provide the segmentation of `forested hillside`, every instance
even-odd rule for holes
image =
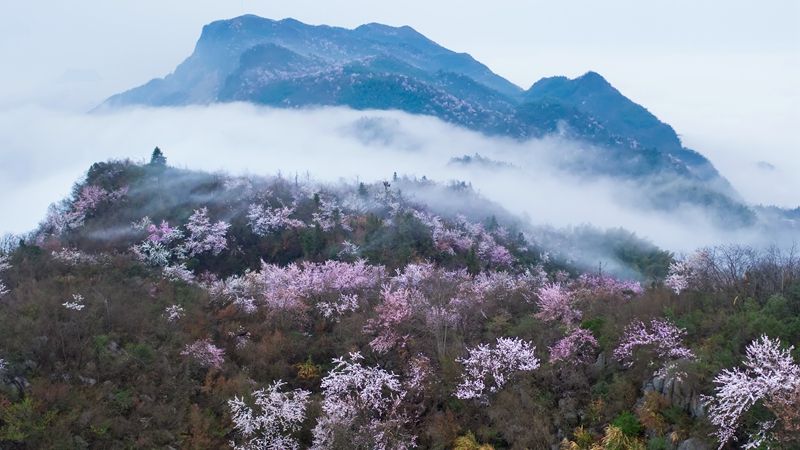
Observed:
[[[0,448],[135,448],[496,449],[607,449],[800,448],[800,351],[790,346],[800,342],[800,255],[789,249],[755,249],[733,246],[702,249],[680,258],[621,232],[540,233],[457,182],[447,185],[395,176],[381,183],[318,184],[298,176],[240,177],[172,169],[158,150],[148,164],[116,161],[94,164],[68,198],[54,206],[34,233],[7,239],[0,250]],[[592,249],[615,263],[592,267],[574,256]]]

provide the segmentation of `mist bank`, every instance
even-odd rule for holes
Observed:
[[[734,242],[760,245],[775,241],[791,242],[792,223],[775,226],[766,234],[762,225],[725,231],[701,209],[689,205],[665,212],[651,207],[641,193],[650,190],[639,181],[583,176],[562,168],[592,154],[591,147],[556,136],[522,142],[501,138],[491,138],[446,124],[438,119],[390,111],[357,111],[344,108],[324,108],[309,110],[273,109],[238,103],[219,105],[175,108],[140,108],[93,114],[68,114],[31,107],[0,112],[0,188],[9,194],[0,199],[4,214],[0,230],[18,232],[30,230],[44,217],[47,205],[67,194],[70,188],[93,162],[118,158],[145,159],[156,145],[164,150],[171,165],[209,171],[223,171],[235,174],[272,174],[325,181],[371,182],[392,179],[395,174],[447,182],[456,179],[470,184],[480,194],[538,225],[559,228],[590,224],[603,228],[625,227],[661,247],[680,252],[703,246]],[[464,164],[452,162],[467,155],[481,155]]]

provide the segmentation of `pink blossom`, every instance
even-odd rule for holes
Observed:
[[[195,279],[194,274],[183,264],[167,266],[163,268],[162,272],[165,278],[172,281],[182,281],[188,284],[194,283]]]
[[[627,326],[619,345],[614,351],[615,358],[628,366],[632,366],[634,352],[641,347],[647,347],[653,349],[657,357],[663,360],[688,359],[694,359],[694,353],[683,345],[683,340],[686,334],[684,329],[679,328],[666,319],[653,319],[650,323],[648,328],[643,322],[636,320]]]
[[[221,368],[224,361],[224,350],[216,346],[208,339],[195,341],[191,344],[187,344],[181,354],[182,355],[192,358],[202,366],[206,367]]]
[[[557,342],[549,348],[550,354],[550,363],[563,362],[575,365],[585,364],[589,363],[594,356],[594,353],[598,346],[598,342],[589,330],[583,329],[574,329],[571,333]]]
[[[606,275],[583,274],[578,279],[577,284],[580,288],[588,290],[590,295],[597,297],[621,297],[626,299],[630,299],[643,293],[643,288],[639,282],[630,280],[619,280],[613,277]]]
[[[187,256],[192,257],[207,252],[217,255],[227,248],[227,244],[226,235],[230,225],[223,221],[211,224],[206,207],[194,211],[190,218],[186,227],[189,233],[184,246]]]
[[[545,321],[560,321],[568,325],[573,324],[581,319],[582,313],[574,307],[575,300],[572,294],[561,283],[550,283],[539,289],[537,296],[538,298],[537,305],[540,311],[534,316]]]
[[[167,221],[162,221],[159,227],[152,223],[147,226],[148,240],[155,243],[159,243],[168,244],[183,237],[183,235],[181,231],[175,228],[171,227]]]
[[[365,331],[378,334],[370,343],[370,347],[378,353],[385,353],[397,346],[404,346],[408,336],[404,335],[399,332],[400,325],[406,322],[412,315],[414,311],[414,304],[420,300],[419,292],[405,288],[393,290],[389,285],[384,285],[381,294],[383,301],[375,309],[377,315],[366,324]]]
[[[498,244],[492,236],[485,232],[481,237],[477,252],[481,259],[486,262],[495,267],[506,266],[510,266],[513,262],[513,257],[506,247]]]
[[[686,261],[675,261],[670,264],[668,275],[664,282],[667,287],[673,290],[676,294],[680,294],[683,290],[687,289],[690,285],[692,277],[692,272],[690,264]]]
[[[214,295],[238,303],[244,300],[249,304],[260,304],[275,310],[289,310],[302,311],[316,304],[326,318],[334,318],[354,310],[358,307],[358,294],[378,286],[383,278],[385,270],[382,266],[371,266],[360,260],[352,263],[336,261],[327,261],[323,263],[314,263],[290,264],[284,267],[263,263],[259,272],[248,272],[241,276],[231,277],[223,283],[218,283],[211,289]]]
[[[532,371],[540,367],[540,361],[535,355],[535,347],[529,342],[516,338],[508,338],[500,337],[492,348],[486,344],[480,344],[476,347],[467,349],[469,355],[465,358],[459,358],[455,360],[464,366],[464,372],[455,394],[457,398],[466,399],[480,398],[485,400],[487,395],[499,391],[514,373],[522,371]]]
[[[110,192],[99,186],[93,185],[87,185],[82,187],[76,198],[71,203],[60,206],[52,205],[49,208],[45,226],[51,229],[54,233],[58,234],[64,231],[78,228],[84,225],[85,219],[95,212],[95,210],[104,204],[115,202],[127,196],[128,188],[124,187],[115,191]]]
[[[755,405],[761,402],[769,408],[774,405],[789,404],[791,395],[800,385],[800,367],[792,358],[791,353],[794,347],[782,348],[780,340],[771,339],[764,335],[750,343],[746,348],[746,355],[743,368],[725,369],[715,377],[714,382],[717,386],[713,396],[706,398],[709,420],[718,429],[715,433],[722,449],[728,441],[736,439],[735,434],[742,422],[742,416]],[[758,431],[751,436],[750,443],[743,448],[756,448],[759,442],[764,441],[775,422],[761,423]]]
[[[432,374],[431,361],[428,357],[420,353],[410,359],[408,363],[405,378],[405,385],[407,389],[420,392],[423,390],[423,386],[428,382]]]
[[[433,277],[435,273],[435,268],[434,264],[426,262],[427,263],[415,263],[409,264],[402,269],[404,270],[397,269],[397,273],[391,280],[392,284],[396,285],[403,288],[415,288],[421,285],[425,281]]]
[[[230,446],[237,450],[278,449],[294,450],[299,448],[299,442],[291,435],[300,429],[305,418],[310,392],[298,389],[290,392],[281,392],[282,388],[286,384],[279,379],[267,387],[253,392],[253,406],[248,405],[243,398],[235,397],[228,402],[235,431],[242,442],[241,446],[232,441]]]

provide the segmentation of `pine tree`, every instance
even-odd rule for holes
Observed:
[[[159,147],[155,147],[152,153],[151,159],[149,164],[152,166],[157,166],[162,167],[166,166],[167,160],[163,153]]]

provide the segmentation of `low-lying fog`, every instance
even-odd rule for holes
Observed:
[[[680,252],[716,243],[749,241],[756,238],[748,233],[728,233],[715,229],[699,211],[688,209],[667,214],[641,211],[629,198],[639,187],[608,179],[588,181],[555,169],[554,160],[580,150],[574,143],[555,137],[521,143],[506,139],[490,138],[445,124],[437,119],[395,112],[355,111],[343,108],[327,108],[312,110],[279,110],[244,104],[155,109],[147,108],[92,114],[71,114],[34,107],[0,111],[0,180],[2,217],[0,232],[23,232],[32,229],[44,215],[48,204],[67,195],[71,186],[94,161],[121,158],[147,160],[154,146],[162,147],[171,165],[197,169],[264,175],[279,173],[323,180],[372,181],[392,178],[392,174],[426,177],[438,181],[462,180],[470,182],[479,193],[536,223],[559,227],[589,223],[601,227],[624,227],[664,248]],[[514,165],[510,168],[482,164],[462,165],[450,163],[451,158],[475,154]],[[774,183],[782,183],[776,174]]]

